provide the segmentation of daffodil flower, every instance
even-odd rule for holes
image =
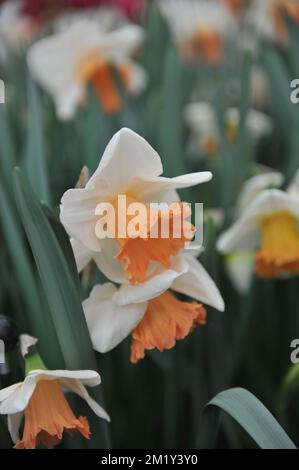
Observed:
[[[131,345],[131,362],[136,363],[145,356],[145,350],[150,350],[156,348],[160,351],[172,348],[178,340],[185,338],[197,324],[204,325],[206,320],[206,311],[201,302],[211,306],[221,311],[224,311],[224,302],[218,289],[209,275],[195,257],[189,253],[174,258],[168,270],[162,270],[143,284],[135,285],[124,284],[118,289],[111,283],[95,286],[90,295],[91,296],[82,303],[94,348],[101,353],[107,352],[114,348],[130,334],[132,338]],[[173,292],[184,294],[196,300],[192,302],[181,301],[176,298]]]
[[[245,16],[245,22],[259,34],[269,40],[275,41],[276,40],[284,42],[288,40],[288,31],[287,24],[284,17],[287,15],[299,25],[299,2],[292,0],[252,0]]]
[[[220,238],[217,245],[220,252],[227,253],[237,250],[241,251],[246,250],[255,250],[255,269],[258,276],[264,278],[271,278],[288,274],[299,275],[299,231],[298,227],[299,215],[299,209],[298,198],[283,191],[276,189],[266,190],[259,194],[230,229],[223,233]]]
[[[223,57],[226,39],[234,34],[236,30],[236,22],[224,5],[209,1],[185,0],[160,0],[158,3],[161,12],[165,17],[168,22],[183,59],[187,61],[202,60],[214,65],[219,63]]]
[[[209,181],[212,177],[211,172],[201,172],[179,176],[172,179],[160,176],[163,170],[160,157],[144,139],[132,131],[125,128],[118,132],[112,139],[108,145],[97,169],[83,189],[70,189],[62,197],[61,204],[60,219],[70,237],[74,239],[72,243],[79,267],[89,258],[93,258],[101,271],[111,280],[118,283],[141,283],[147,280],[161,267],[168,270],[172,258],[181,252],[187,242],[185,230],[176,238],[172,236],[165,237],[159,232],[156,237],[152,237],[146,233],[144,237],[127,234],[122,235],[114,234],[110,237],[102,237],[102,230],[100,226],[101,218],[97,209],[107,202],[114,207],[117,218],[123,217],[117,203],[119,195],[127,197],[129,202],[141,203],[146,210],[151,203],[170,203],[177,202],[179,208],[185,209],[186,204],[180,203],[176,189],[185,188]],[[181,228],[190,228],[190,235],[194,234],[192,225],[187,221]],[[158,223],[162,222],[163,214],[158,216]],[[173,213],[173,220],[177,216]],[[180,210],[177,215],[181,217]]]
[[[49,448],[53,447],[61,441],[64,430],[72,432],[78,432],[87,439],[90,437],[90,429],[87,419],[83,417],[76,418],[64,395],[64,391],[70,391],[81,397],[100,418],[110,421],[109,417],[102,407],[93,400],[88,393],[85,386],[93,387],[99,385],[101,381],[99,374],[91,370],[77,371],[58,370],[54,371],[42,370],[32,370],[25,378],[24,382],[15,384],[4,389],[0,390],[0,414],[7,415],[9,431],[17,449],[35,449],[39,444],[43,444]],[[25,415],[23,435],[20,440],[19,431],[23,417]]]
[[[220,132],[219,127],[214,109],[210,103],[204,102],[198,102],[187,105],[185,109],[185,120],[191,130],[191,139],[190,146],[193,152],[199,152],[206,156],[214,156],[218,151],[220,143]],[[246,120],[247,131],[253,139],[258,139],[272,132],[272,123],[270,118],[266,114],[250,108]],[[224,118],[226,126],[226,136],[228,143],[233,143],[236,138],[239,126],[240,119],[239,110],[236,108],[227,108]]]
[[[56,105],[57,115],[62,119],[71,119],[74,115],[77,108],[84,101],[87,85],[93,86],[99,101],[106,112],[111,113],[117,112],[121,108],[122,100],[115,78],[113,70],[117,73],[125,88],[129,93],[138,94],[145,85],[146,80],[145,73],[140,65],[133,61],[130,56],[141,44],[143,37],[143,29],[136,25],[126,25],[110,32],[103,31],[97,22],[92,20],[83,20],[74,23],[65,31],[43,39],[35,43],[28,51],[28,62],[31,72],[36,79],[52,96]]]

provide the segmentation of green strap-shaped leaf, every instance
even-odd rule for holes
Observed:
[[[17,167],[14,177],[15,189],[17,203],[22,220],[38,270],[51,315],[55,326],[59,343],[67,370],[81,370],[88,369],[97,370],[97,365],[81,303],[80,296],[67,262],[51,225],[45,214],[43,209],[23,175]],[[89,444],[97,448],[108,447],[107,427],[105,423],[97,418],[97,426],[93,425],[93,437]],[[97,401],[102,402],[101,389],[91,389],[91,394]],[[88,421],[92,422],[93,418],[91,413]],[[49,344],[49,348],[54,345]]]
[[[220,393],[207,404],[207,412],[210,407],[217,407],[226,412],[237,421],[240,425],[252,438],[261,449],[296,449],[296,447],[280,425],[273,416],[261,402],[250,392],[241,388],[233,388]],[[204,434],[205,430],[203,427],[200,434]],[[216,418],[215,413],[213,418]]]
[[[26,172],[34,190],[38,197],[50,204],[50,198],[49,185],[43,136],[42,121],[42,113],[38,91],[32,79],[28,76],[28,96],[30,119],[27,131],[27,136],[24,159],[25,163]]]

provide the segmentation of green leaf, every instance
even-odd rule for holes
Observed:
[[[97,370],[97,365],[81,303],[79,292],[61,248],[49,221],[46,216],[41,205],[26,181],[20,169],[16,169],[14,183],[17,203],[38,270],[53,322],[55,326],[59,343],[67,370],[81,370],[88,369]],[[97,448],[109,447],[109,439],[107,433],[107,425],[103,421],[89,413],[88,418],[92,426],[93,434],[89,446]],[[91,390],[91,394],[97,401],[102,402],[101,390],[97,388]]]
[[[10,127],[8,122],[8,118],[7,113],[4,107],[0,105],[0,163],[1,173],[3,173],[6,183],[10,185],[12,177],[12,173],[15,162],[15,151],[12,138]]]
[[[266,408],[253,394],[246,390],[241,388],[233,388],[220,393],[208,403],[207,407],[212,408],[216,407],[224,411],[237,421],[240,425],[252,438],[261,449],[295,449],[297,448],[270,412]],[[213,409],[213,419],[218,418]],[[201,432],[202,436],[205,430],[202,426]]]
[[[28,125],[24,159],[26,172],[30,182],[35,192],[39,199],[50,203],[50,197],[48,177],[46,163],[45,151],[43,137],[43,121],[39,93],[32,79],[28,75],[28,91],[29,113]]]

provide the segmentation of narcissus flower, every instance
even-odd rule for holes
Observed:
[[[93,371],[75,371],[59,370],[55,371],[41,370],[33,370],[26,377],[24,382],[15,384],[0,391],[0,414],[8,416],[8,426],[12,439],[15,443],[15,449],[35,449],[39,444],[43,444],[49,448],[53,447],[61,441],[64,431],[78,432],[84,437],[88,439],[90,435],[90,429],[87,419],[83,417],[76,418],[64,395],[64,391],[68,390],[76,394],[86,401],[95,414],[101,418],[110,421],[109,417],[102,407],[92,399],[84,386],[98,386],[101,380],[99,374]],[[25,417],[23,435],[20,440],[19,431],[24,414]]]
[[[200,301],[221,311],[224,311],[224,302],[214,282],[200,263],[190,254],[174,258],[168,270],[162,270],[146,282],[138,285],[123,285],[118,289],[111,283],[95,286],[91,293],[89,298],[84,301],[83,306],[93,345],[97,351],[104,353],[114,348],[125,338],[130,334],[132,335],[131,350],[131,362],[135,363],[144,358],[145,350],[150,350],[156,348],[160,351],[172,348],[178,340],[185,338],[197,324],[205,325],[206,317],[206,311]],[[181,293],[196,300],[192,302],[178,300],[172,291]]]
[[[215,111],[212,105],[207,102],[198,102],[187,105],[185,111],[185,120],[191,130],[191,139],[190,144],[191,150],[195,153],[199,152],[205,156],[214,156],[219,149],[221,137],[220,130]],[[266,114],[250,108],[246,120],[247,131],[253,139],[258,139],[272,132],[272,123],[270,118]],[[233,143],[237,136],[240,118],[238,108],[228,108],[225,113],[226,137],[228,143]]]
[[[73,23],[67,30],[36,42],[28,51],[28,64],[33,75],[36,79],[53,97],[58,115],[61,119],[69,119],[73,117],[77,108],[84,101],[87,85],[93,86],[99,101],[106,113],[115,113],[122,107],[122,99],[116,77],[117,75],[125,90],[133,94],[138,94],[145,85],[146,79],[142,67],[132,60],[130,56],[141,44],[143,37],[143,29],[136,25],[126,25],[116,30],[109,32],[103,31],[96,20],[83,20]]]
[[[247,11],[245,20],[247,24],[260,35],[270,40],[275,40],[284,41],[288,40],[288,30],[285,18],[286,14],[289,17],[299,25],[299,4],[297,0],[251,0],[249,7]]]
[[[230,37],[235,33],[236,25],[234,19],[224,5],[212,1],[182,0],[160,0],[158,4],[161,11],[169,23],[175,41],[184,60],[189,61],[199,60],[199,59],[214,65],[222,61],[224,52],[226,39]]]
[[[288,274],[299,274],[299,209],[298,198],[280,190],[274,189],[264,191],[258,196],[254,200],[243,213],[239,219],[229,230],[222,234],[218,242],[218,248],[221,253],[228,253],[237,250],[241,251],[246,250],[255,250],[255,267],[257,275],[263,278],[271,278]]]
[[[112,281],[118,283],[141,283],[147,281],[159,268],[168,269],[174,256],[178,255],[194,235],[194,228],[188,220],[182,220],[182,214],[189,214],[187,204],[180,202],[176,189],[190,187],[210,180],[212,176],[210,172],[201,172],[179,176],[172,179],[160,176],[163,170],[160,157],[144,139],[129,129],[122,129],[112,139],[108,145],[97,169],[83,189],[70,189],[62,196],[60,218],[62,223],[73,241],[73,246],[79,269],[88,258],[92,257],[102,272]],[[144,210],[145,234],[136,236],[126,231],[120,234],[117,226],[111,237],[104,233],[102,210],[106,203],[114,209],[118,225],[123,213],[119,203],[119,196],[126,198],[126,203],[141,205]],[[152,237],[147,221],[152,219],[147,215],[155,213],[148,208],[152,203],[176,203],[176,210],[156,213],[157,217],[151,228],[158,227],[156,235]],[[165,237],[159,229],[168,213],[170,225],[177,221],[181,222],[179,234],[175,235],[170,227],[169,236]],[[122,209],[126,212],[126,205]]]

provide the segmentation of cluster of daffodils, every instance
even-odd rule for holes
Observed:
[[[221,253],[233,255],[229,263],[231,276],[241,291],[246,291],[249,287],[251,267],[255,267],[256,274],[262,278],[283,278],[299,274],[299,176],[298,171],[291,185],[285,190],[279,189],[283,182],[283,176],[275,171],[252,177],[245,185],[240,197],[238,206],[237,221],[225,232],[221,235],[218,241],[218,248]]]
[[[211,157],[218,153],[221,140],[221,131],[214,108],[209,102],[198,102],[187,105],[185,112],[185,120],[191,131],[190,148],[196,154],[200,154],[206,157]],[[272,123],[270,118],[262,112],[254,109],[250,109],[246,117],[246,128],[249,135],[255,140],[260,139],[272,133]],[[236,139],[238,131],[240,119],[239,109],[235,108],[228,108],[224,116],[224,137],[228,144],[234,143]]]
[[[78,431],[84,438],[89,439],[91,434],[89,423],[86,417],[76,417],[73,412],[65,396],[66,392],[71,392],[83,399],[97,416],[109,422],[110,418],[103,408],[90,396],[86,388],[98,386],[101,382],[101,378],[97,372],[89,370],[78,371],[60,370],[47,370],[38,354],[29,355],[29,350],[37,343],[37,339],[27,335],[21,335],[19,340],[21,353],[25,359],[26,367],[26,375],[24,381],[0,390],[0,415],[7,415],[8,429],[16,449],[34,449],[41,444],[51,449],[61,442],[65,430],[72,434]],[[31,364],[37,364],[39,368],[31,367]],[[21,426],[24,429],[20,437]]]
[[[209,171],[179,176],[171,179],[160,176],[163,170],[160,157],[144,139],[129,129],[122,129],[112,139],[106,149],[97,169],[84,188],[69,189],[62,197],[60,219],[70,237],[79,272],[92,259],[111,282],[94,286],[89,298],[84,301],[83,306],[93,345],[96,350],[103,353],[111,350],[131,334],[131,362],[135,363],[144,357],[145,351],[156,348],[160,351],[172,348],[177,340],[185,338],[193,329],[196,324],[204,324],[206,320],[206,311],[202,303],[209,305],[221,311],[224,309],[224,302],[215,284],[203,267],[197,260],[195,251],[186,249],[195,231],[191,223],[183,218],[179,234],[165,237],[160,230],[164,217],[169,216],[170,226],[181,216],[181,210],[186,204],[180,201],[177,190],[209,181],[212,176]],[[165,209],[156,213],[156,220],[150,225],[145,221],[145,234],[137,235],[129,233],[112,233],[111,219],[103,217],[102,207],[108,203],[114,207],[117,221],[125,217],[126,224],[131,223],[133,214],[123,216],[118,203],[120,195],[126,197],[128,202],[145,208],[144,217],[148,216],[150,203],[175,203],[178,212]],[[190,302],[176,298],[175,291],[195,300]],[[154,224],[157,230],[155,238],[150,236]]]

